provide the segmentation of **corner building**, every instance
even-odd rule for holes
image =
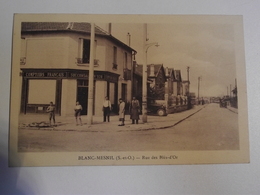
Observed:
[[[21,70],[20,74],[21,80],[21,113],[44,113],[51,100],[56,106],[56,113],[63,116],[70,116],[74,114],[75,101],[79,101],[83,108],[82,115],[87,115],[89,62],[90,58],[90,34],[91,26],[89,23],[55,22],[23,22],[21,25],[21,47],[20,66]],[[131,99],[132,87],[131,83],[132,75],[132,66],[134,57],[136,51],[97,26],[95,26],[94,73],[94,102],[93,109],[94,115],[101,116],[104,97],[108,95],[113,107],[113,112],[117,113],[118,99],[122,98],[128,103]]]

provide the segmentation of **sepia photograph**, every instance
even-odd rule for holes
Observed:
[[[9,166],[63,166],[106,165],[155,165],[200,164],[249,163],[248,117],[243,28],[243,16],[183,15],[103,15],[63,14],[15,14],[13,28],[12,66],[10,112],[9,149]]]

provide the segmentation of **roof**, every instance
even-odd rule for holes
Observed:
[[[29,32],[67,32],[74,32],[90,34],[91,32],[91,25],[90,23],[82,22],[22,22],[21,29],[22,33]],[[135,50],[119,40],[101,28],[99,26],[95,25],[95,35],[102,36],[104,36],[110,39],[118,44],[123,46],[130,50],[137,52]]]
[[[154,67],[154,74],[155,76],[153,77],[157,77],[159,72],[160,72],[161,67],[162,68],[164,72],[163,65],[164,64],[149,64],[151,65],[147,65],[147,70],[148,76],[149,78],[151,66],[153,65]],[[135,69],[135,73],[138,75],[142,75],[143,73],[143,66],[141,65],[136,65]]]
[[[186,80],[183,80],[182,83],[187,84],[185,83],[190,84],[190,81]]]
[[[173,79],[177,79],[175,78],[174,69],[172,68],[168,68],[168,74],[170,78],[172,77]]]
[[[68,22],[22,22],[21,32],[30,32],[49,31],[72,31],[90,33],[91,31],[91,25],[90,23],[86,23]],[[109,35],[107,32],[97,26],[95,28],[95,33],[101,35]]]

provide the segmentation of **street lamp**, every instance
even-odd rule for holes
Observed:
[[[152,46],[154,46],[159,47],[158,42],[154,42],[152,43],[148,43],[144,45],[144,50],[145,56],[144,54],[145,60],[144,58],[143,73],[143,79],[142,83],[143,81],[142,92],[143,90],[142,95],[142,119],[143,123],[146,123],[147,121],[147,55],[148,49]]]

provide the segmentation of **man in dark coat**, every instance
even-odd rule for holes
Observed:
[[[134,96],[131,102],[129,110],[130,114],[130,119],[132,119],[132,124],[135,124],[136,121],[136,124],[138,124],[138,120],[141,118],[139,118],[140,106],[139,102]]]

